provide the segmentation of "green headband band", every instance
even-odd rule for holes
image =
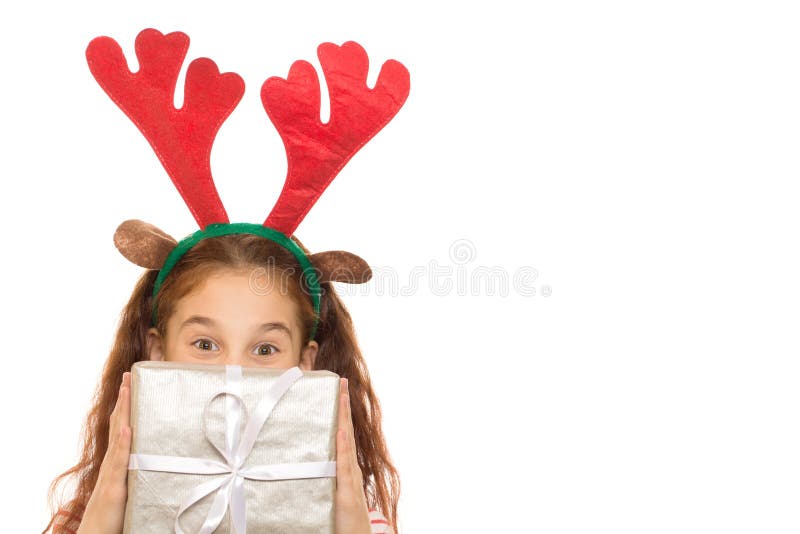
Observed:
[[[200,241],[207,238],[235,234],[251,234],[263,237],[279,244],[292,253],[299,262],[313,302],[315,319],[309,339],[314,340],[320,316],[320,300],[321,290],[316,270],[301,247],[285,234],[276,230],[258,224],[248,223],[215,223],[207,225],[205,229],[200,230],[181,240],[168,256],[156,279],[153,290],[153,301],[152,324],[156,325],[156,303],[155,299],[166,277],[184,254]]]

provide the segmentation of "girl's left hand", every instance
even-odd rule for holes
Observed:
[[[340,534],[368,534],[372,532],[368,508],[362,485],[362,473],[357,461],[356,448],[354,438],[347,379],[341,378],[340,383],[340,401],[338,415],[336,472],[337,482],[335,501],[335,533]]]

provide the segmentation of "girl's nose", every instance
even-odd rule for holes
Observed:
[[[235,365],[244,366],[248,364],[246,360],[239,351],[232,351],[227,353],[226,353],[223,359],[225,365]]]
[[[247,365],[247,360],[240,354],[238,352],[228,355],[225,363],[228,365],[239,365],[243,366]]]

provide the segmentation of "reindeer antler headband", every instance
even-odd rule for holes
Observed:
[[[368,58],[362,47],[353,41],[340,46],[324,42],[317,50],[330,94],[330,120],[324,125],[320,120],[320,86],[313,65],[301,60],[294,62],[286,79],[275,77],[265,80],[261,90],[262,103],[285,144],[288,166],[286,180],[280,196],[263,224],[230,223],[214,184],[210,168],[210,153],[217,131],[236,106],[244,93],[244,82],[236,73],[220,73],[215,63],[206,57],[193,60],[187,68],[183,108],[175,109],[173,102],[177,79],[188,48],[189,37],[180,31],[164,35],[153,29],[146,29],[136,37],[135,50],[141,68],[135,73],[130,72],[118,43],[109,37],[94,38],[86,50],[87,60],[95,79],[147,138],[201,229],[179,242],[154,226],[139,220],[124,221],[114,234],[115,245],[128,260],[144,268],[160,270],[153,291],[153,324],[155,320],[155,298],[165,278],[184,253],[202,239],[230,234],[255,234],[271,240],[288,249],[298,260],[312,299],[317,320],[309,338],[314,339],[320,310],[320,282],[333,281],[360,283],[370,280],[371,272],[365,260],[347,251],[330,251],[307,255],[292,234],[319,197],[351,157],[394,117],[409,93],[409,73],[401,63],[391,60],[384,62],[374,88],[367,88]]]

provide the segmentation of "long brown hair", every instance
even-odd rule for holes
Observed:
[[[373,389],[365,362],[357,343],[351,317],[330,283],[321,283],[322,291],[319,322],[315,338],[319,345],[314,368],[328,370],[348,379],[358,463],[362,471],[368,505],[380,509],[397,530],[397,505],[400,487],[398,474],[389,456],[381,427],[381,409]],[[121,313],[115,340],[95,393],[93,403],[83,427],[83,449],[78,463],[54,479],[48,493],[51,510],[56,511],[55,496],[58,485],[70,478],[76,479],[77,486],[73,497],[60,507],[65,512],[79,515],[87,503],[97,481],[99,470],[108,446],[109,436],[109,420],[116,401],[123,373],[130,370],[134,362],[147,359],[146,336],[151,320],[153,287],[158,271],[148,270],[139,279],[129,301]],[[299,265],[292,254],[276,243],[254,235],[238,234],[202,240],[184,255],[166,278],[156,298],[156,327],[162,335],[166,335],[166,324],[178,301],[219,269],[242,269],[269,266],[290,283],[286,287],[300,310],[303,339],[308,339],[315,317],[310,298],[303,289]],[[67,531],[55,524],[55,512],[43,534],[53,525],[53,534],[61,534]]]

